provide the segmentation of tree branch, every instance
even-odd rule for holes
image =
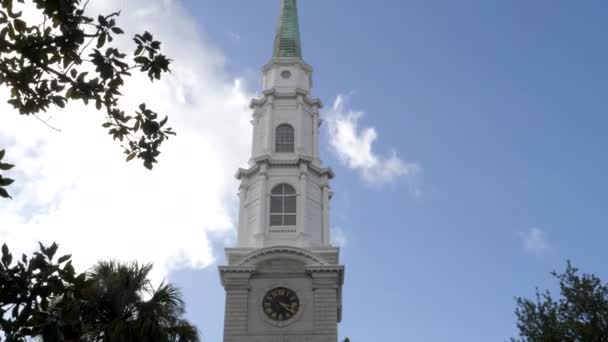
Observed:
[[[41,122],[47,127],[57,132],[62,132],[62,130],[52,126],[49,123],[48,125],[48,120],[49,122],[50,118],[46,120],[41,119],[37,114],[32,114],[37,120]]]

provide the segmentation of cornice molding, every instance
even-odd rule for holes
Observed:
[[[313,73],[314,69],[311,65],[305,62],[299,57],[276,57],[271,59],[268,63],[262,66],[262,72],[266,72],[271,69],[275,67],[293,66],[296,65],[301,67],[305,71],[309,73]]]
[[[309,92],[302,89],[297,88],[290,92],[279,92],[275,89],[270,89],[263,92],[264,96],[260,98],[256,98],[252,99],[249,106],[251,110],[257,107],[261,107],[275,99],[283,99],[285,98],[290,99],[296,97],[301,96],[305,103],[310,106],[315,107],[319,109],[323,108],[323,104],[321,100],[317,98],[314,98],[309,95]]]
[[[305,268],[306,272],[312,276],[317,280],[318,285],[327,285],[331,287],[332,285],[342,286],[344,282],[344,271],[345,269],[343,265],[307,265]]]
[[[250,288],[249,280],[256,270],[254,267],[242,266],[219,266],[218,269],[222,285],[228,290],[235,291],[248,291]]]
[[[270,166],[298,166],[302,163],[307,164],[308,168],[313,171],[319,176],[326,176],[330,179],[334,179],[335,175],[332,169],[320,167],[312,163],[313,159],[306,156],[298,156],[292,159],[274,159],[269,155],[264,155],[253,159],[255,165],[247,169],[239,168],[235,176],[238,180],[256,173],[261,167],[261,165],[266,164]]]
[[[246,256],[236,265],[237,267],[250,266],[257,264],[260,260],[264,260],[270,258],[285,257],[298,259],[303,261],[309,265],[316,265],[320,266],[329,265],[328,262],[321,258],[304,249],[290,246],[274,246],[254,251]]]
[[[311,273],[343,273],[344,271],[344,266],[342,265],[309,265],[311,266],[306,266],[306,270]]]
[[[239,273],[243,274],[250,273],[250,274],[255,273],[256,269],[255,267],[249,266],[219,266],[219,270],[221,274],[226,273]]]

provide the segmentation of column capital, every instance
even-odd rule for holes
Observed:
[[[261,177],[267,178],[268,176],[268,165],[267,161],[266,161],[259,163],[259,173]]]
[[[301,160],[299,163],[299,172],[300,176],[307,176],[308,172],[309,172],[308,163]]]
[[[306,267],[306,272],[312,277],[314,289],[324,288],[329,289],[335,289],[339,288],[343,285],[344,277],[344,265],[312,265]]]
[[[254,267],[236,266],[220,266],[219,271],[222,284],[226,290],[249,290],[250,286],[249,281],[251,277],[256,271]]]

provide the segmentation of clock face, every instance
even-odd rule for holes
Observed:
[[[300,304],[299,299],[294,291],[283,287],[278,287],[267,292],[262,301],[263,310],[266,315],[273,320],[278,321],[285,321],[290,319],[297,313],[300,308]]]

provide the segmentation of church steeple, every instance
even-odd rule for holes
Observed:
[[[282,0],[281,11],[279,18],[278,28],[275,36],[273,58],[302,58],[302,51],[300,38],[299,25],[297,6],[297,0]]]
[[[226,291],[224,342],[282,341],[299,342],[338,342],[338,323],[341,319],[344,266],[339,264],[339,248],[331,246],[329,213],[332,194],[330,182],[334,175],[330,168],[325,167],[319,157],[319,134],[321,101],[312,96],[312,67],[303,61],[296,0],[281,0],[281,10],[274,45],[273,57],[262,69],[262,90],[259,97],[251,100],[252,118],[252,151],[248,167],[238,170],[236,177],[240,180],[238,229],[235,247],[226,249],[227,265],[219,268],[223,286]]]

